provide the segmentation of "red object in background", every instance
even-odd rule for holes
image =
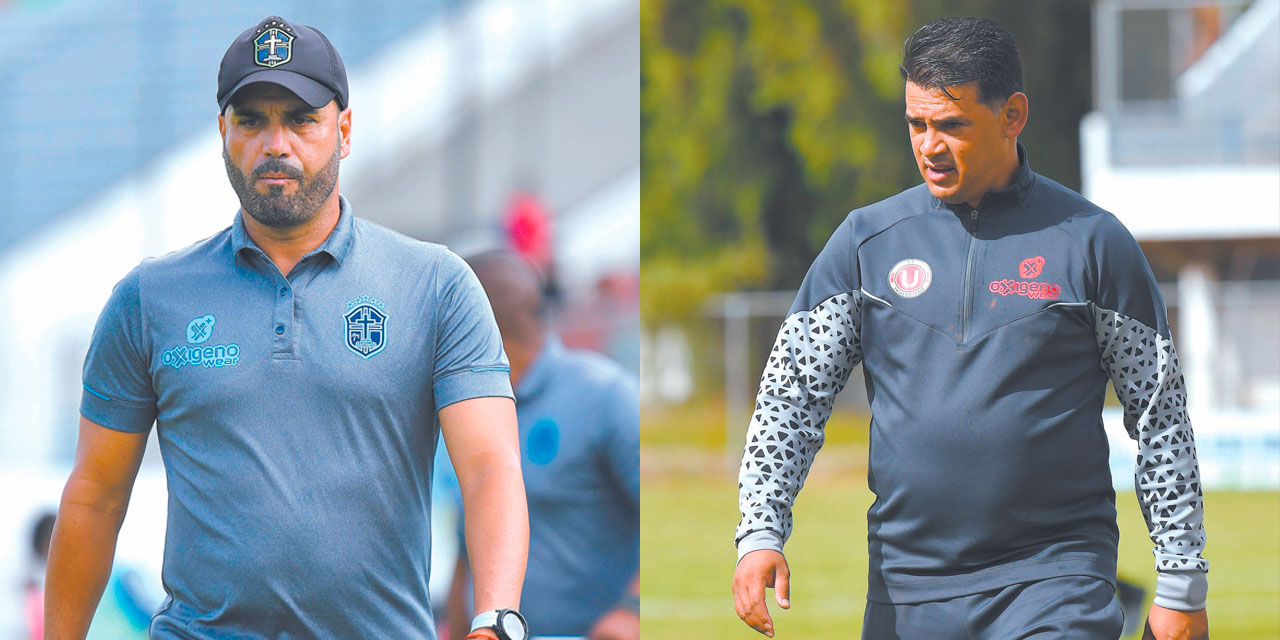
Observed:
[[[30,586],[24,595],[24,611],[30,636],[34,640],[41,640],[44,636],[44,590],[40,587]]]
[[[639,294],[640,280],[638,272],[616,271],[602,275],[597,282],[593,294],[570,306],[559,318],[557,325],[559,336],[566,346],[597,351],[617,358],[618,354],[611,352],[610,343],[618,338],[620,329],[631,324],[639,316]]]
[[[512,197],[505,213],[502,223],[511,245],[514,250],[537,267],[545,271],[550,268],[552,259],[551,234],[551,218],[547,209],[536,195],[526,192],[515,192]]]

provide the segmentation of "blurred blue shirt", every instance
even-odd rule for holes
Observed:
[[[515,387],[524,480],[529,503],[530,547],[520,606],[535,636],[585,636],[595,621],[619,604],[637,573],[639,560],[639,395],[636,379],[616,363],[593,352],[565,348],[555,337],[550,337]]]

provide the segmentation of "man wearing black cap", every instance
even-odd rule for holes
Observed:
[[[241,34],[224,55],[219,73],[219,124],[227,173],[242,206],[229,229],[185,249],[141,263],[117,285],[99,319],[84,367],[79,443],[53,535],[46,591],[46,638],[84,638],[108,575],[117,536],[150,427],[154,422],[167,471],[169,504],[163,576],[167,599],[151,622],[152,638],[435,638],[427,589],[431,463],[439,432],[450,449],[467,508],[467,536],[476,578],[474,638],[525,639],[528,630],[517,609],[527,554],[528,526],[507,360],[484,293],[467,265],[442,246],[421,243],[356,218],[338,190],[338,164],[350,151],[351,113],[344,65],[320,31],[272,16]]]

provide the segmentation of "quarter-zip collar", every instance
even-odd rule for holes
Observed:
[[[1006,188],[990,191],[982,197],[979,209],[984,213],[994,208],[998,208],[1002,205],[1012,203],[1023,203],[1035,185],[1035,175],[1030,168],[1026,150],[1022,143],[1018,142],[1016,147],[1019,161],[1018,167],[1015,171],[1012,182]],[[931,196],[935,207],[949,209],[969,226],[969,217],[974,210],[966,203],[949,204]]]

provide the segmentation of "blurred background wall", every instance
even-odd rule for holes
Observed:
[[[113,285],[142,259],[180,248],[229,226],[238,205],[225,177],[216,125],[216,73],[222,53],[238,33],[272,12],[318,28],[334,43],[348,67],[353,115],[353,152],[342,166],[341,189],[359,215],[421,239],[444,243],[460,253],[505,245],[528,255],[554,277],[558,329],[567,343],[601,350],[638,370],[639,58],[638,7],[624,0],[350,0],[292,1],[28,0],[0,2],[0,134],[7,142],[0,158],[0,305],[0,595],[0,638],[23,637],[22,587],[38,570],[31,557],[31,528],[40,512],[54,509],[74,453],[82,363],[94,322]],[[156,598],[166,499],[163,472],[153,436],[121,537],[117,567],[137,571],[118,583],[141,601]],[[99,616],[96,637],[121,637],[139,614],[123,606]]]

